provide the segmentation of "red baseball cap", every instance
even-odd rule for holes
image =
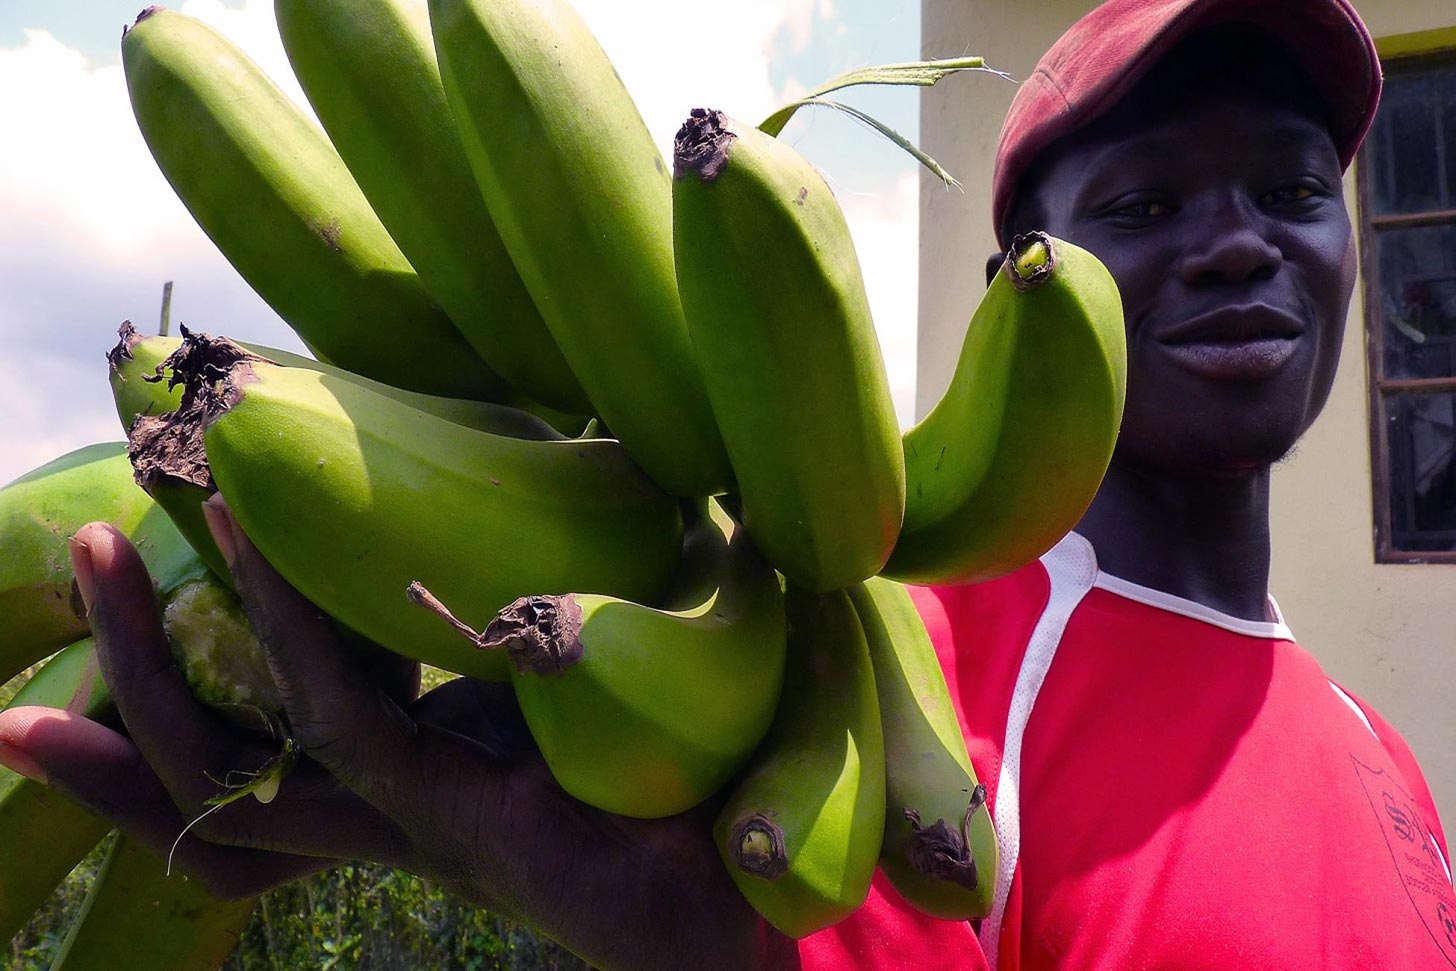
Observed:
[[[1205,28],[1227,23],[1246,23],[1268,31],[1291,49],[1327,104],[1332,133],[1342,166],[1348,167],[1373,120],[1381,89],[1381,66],[1371,36],[1349,0],[1107,0],[1074,24],[1041,59],[1032,75],[1020,85],[1002,127],[994,168],[992,214],[999,243],[1007,246],[1003,225],[1019,183],[1033,160],[1056,140],[1087,125],[1111,109],[1176,43]]]

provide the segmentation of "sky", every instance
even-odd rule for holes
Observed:
[[[111,402],[104,357],[123,319],[147,333],[156,330],[164,282],[174,282],[171,320],[199,330],[302,352],[298,339],[235,272],[196,225],[155,166],[132,117],[118,54],[122,27],[133,20],[142,0],[5,0],[0,6],[0,415],[0,484],[80,446],[125,437]],[[755,122],[789,99],[849,68],[918,58],[920,0],[735,0],[730,12],[702,0],[576,0],[576,7],[603,43],[666,156],[674,132],[692,107],[714,107]],[[911,422],[914,392],[918,168],[908,156],[845,115],[808,108],[782,134],[825,174],[846,213],[857,247],[901,423]],[[177,0],[172,7],[210,23],[236,42],[302,105],[306,105],[279,43],[270,0]],[[854,89],[840,96],[914,140],[918,137],[918,89]]]

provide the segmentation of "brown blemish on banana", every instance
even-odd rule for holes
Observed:
[[[775,880],[787,872],[789,866],[782,829],[766,813],[754,813],[737,821],[730,832],[728,842],[728,854],[734,864],[745,873],[767,880]]]
[[[979,784],[972,793],[967,810],[960,822],[959,829],[953,828],[943,819],[937,819],[933,825],[923,827],[920,815],[916,810],[909,808],[904,809],[904,816],[915,831],[904,847],[907,861],[915,871],[926,876],[951,882],[970,890],[976,890],[979,881],[971,846],[969,829],[971,820],[975,813],[985,802],[985,787]]]
[[[340,240],[342,233],[340,220],[336,217],[325,224],[315,222],[314,227],[329,248],[337,252],[341,250]]]
[[[232,341],[192,332],[182,325],[182,344],[158,366],[154,374],[143,376],[148,381],[168,380],[168,388],[183,385],[181,402],[175,411],[160,415],[139,415],[128,431],[128,451],[137,481],[144,488],[168,476],[213,491],[216,487],[206,460],[202,435],[208,424],[238,401],[242,387],[255,379],[252,363],[267,360]],[[119,342],[107,356],[114,367],[132,357],[131,348],[140,338],[129,321],[119,328]]]
[[[727,165],[730,146],[737,136],[727,126],[728,118],[719,110],[695,108],[680,128],[674,139],[674,178],[682,179],[691,171],[705,182],[713,182]]]

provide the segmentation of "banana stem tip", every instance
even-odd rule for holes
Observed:
[[[123,24],[122,33],[124,39],[129,29],[139,24],[147,18],[165,9],[163,5],[151,5],[141,10],[130,27]]]
[[[775,880],[787,872],[789,866],[783,829],[765,813],[754,813],[739,820],[733,827],[729,836],[728,853],[733,863],[745,873],[767,880]]]
[[[737,136],[729,127],[731,123],[720,110],[695,108],[680,128],[674,139],[674,178],[682,179],[690,173],[695,174],[704,182],[713,182],[727,166],[729,148]]]
[[[1052,237],[1040,231],[1015,236],[1002,267],[1017,291],[1026,293],[1050,279],[1056,270],[1057,256]]]
[[[584,649],[579,636],[582,625],[582,609],[574,597],[549,595],[521,597],[501,610],[483,632],[478,632],[460,620],[417,579],[407,586],[406,595],[410,602],[431,611],[472,642],[478,649],[495,650],[504,648],[519,673],[559,674],[581,659]]]

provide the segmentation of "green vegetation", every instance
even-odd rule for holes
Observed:
[[[558,946],[527,929],[452,898],[417,877],[381,866],[344,865],[265,894],[238,946],[222,966],[222,971],[409,971],[425,968],[451,971],[585,971],[590,967]],[[109,838],[83,861],[24,930],[0,954],[2,971],[46,971],[61,943],[104,856]]]

